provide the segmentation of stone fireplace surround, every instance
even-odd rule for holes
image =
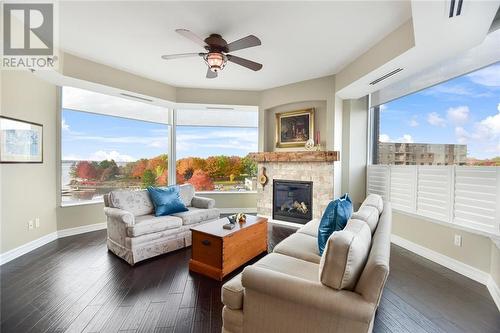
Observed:
[[[273,205],[273,179],[284,180],[309,181],[313,182],[313,211],[312,213],[313,219],[321,218],[324,210],[328,204],[333,198],[334,192],[334,162],[338,160],[338,152],[332,151],[306,151],[302,152],[270,152],[252,153],[251,156],[258,164],[258,174],[261,175],[264,167],[268,178],[268,182],[264,187],[259,184],[257,190],[257,211],[258,215],[268,217],[271,221]]]

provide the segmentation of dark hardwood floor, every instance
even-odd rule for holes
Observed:
[[[98,231],[55,241],[2,266],[0,274],[1,294],[1,332],[221,332],[221,310],[220,291],[221,283],[187,271],[191,251],[189,247],[147,261],[132,267],[106,250],[106,231]],[[391,271],[376,318],[374,332],[500,332],[500,314],[484,286],[398,247],[392,246]],[[278,242],[295,231],[281,227],[269,227],[270,250]]]

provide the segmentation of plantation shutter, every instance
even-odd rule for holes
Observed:
[[[391,166],[390,175],[390,200],[394,208],[409,212],[415,212],[416,186],[416,166]]]
[[[469,225],[482,230],[499,233],[499,226],[500,216],[499,212],[500,200],[500,167],[456,167],[454,205],[454,221],[459,224]]]
[[[452,184],[453,167],[431,166],[418,166],[417,207],[417,214],[446,221],[451,222],[452,194],[451,195],[453,183]]]

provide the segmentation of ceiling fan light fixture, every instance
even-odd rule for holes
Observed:
[[[205,55],[204,59],[208,66],[211,71],[216,73],[222,70],[225,66],[227,62],[227,58],[223,53],[217,52],[210,52]]]

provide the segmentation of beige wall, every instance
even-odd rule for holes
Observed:
[[[311,108],[315,108],[314,119],[314,131],[319,130],[321,135],[321,143],[324,148],[326,144],[327,122],[326,120],[327,116],[327,106],[326,101],[305,101],[307,102],[292,103],[279,106],[265,110],[265,125],[264,129],[266,132],[264,137],[265,139],[265,151],[294,150],[304,150],[303,147],[291,149],[276,148],[275,142],[276,130],[276,113],[280,113],[284,112],[302,110]]]
[[[105,223],[106,219],[104,213],[104,203],[97,203],[95,204],[88,204],[71,206],[61,207],[57,207],[57,214],[58,230],[68,229],[90,225],[100,223]]]
[[[490,272],[491,252],[492,242],[490,238],[428,221],[424,219],[408,215],[401,213],[393,212],[393,228],[392,233],[407,240],[437,252],[488,273]],[[462,247],[454,246],[454,234],[462,235]]]
[[[354,208],[358,208],[364,199],[366,192],[366,175],[368,127],[367,129],[368,115],[368,97],[364,97],[356,100],[345,100],[343,104],[343,116],[342,120],[343,124],[342,131],[343,136],[342,143],[342,156],[341,160],[342,166],[342,193],[348,192],[353,202]]]
[[[94,83],[110,87],[121,89],[132,92],[169,101],[175,101],[176,97],[176,88],[172,86],[136,75],[130,73],[66,53],[64,53],[62,59],[62,65],[59,70],[65,76],[71,78]]]
[[[334,130],[336,123],[336,119],[335,115],[337,111],[335,107],[335,76],[328,76],[300,82],[270,89],[261,92],[259,108],[259,147],[259,151],[263,151],[267,150],[269,142],[273,142],[275,138],[275,133],[268,128],[274,126],[274,118],[270,121],[267,114],[270,110],[276,112],[277,109],[286,109],[294,105],[307,105],[307,103],[323,102],[326,107],[325,121],[326,125],[326,129],[321,131],[321,136],[327,150],[334,150]]]
[[[57,227],[56,204],[56,134],[57,90],[55,86],[39,79],[29,72],[13,71],[1,71],[1,115],[43,124],[43,148],[44,162],[40,164],[1,164],[1,244],[0,249],[2,253],[56,231]],[[28,231],[28,221],[36,218],[40,218],[40,227]]]
[[[216,207],[221,209],[228,208],[241,208],[252,209],[256,211],[257,203],[257,193],[233,193],[229,194],[225,193],[200,193],[199,196],[211,198],[216,201]]]

